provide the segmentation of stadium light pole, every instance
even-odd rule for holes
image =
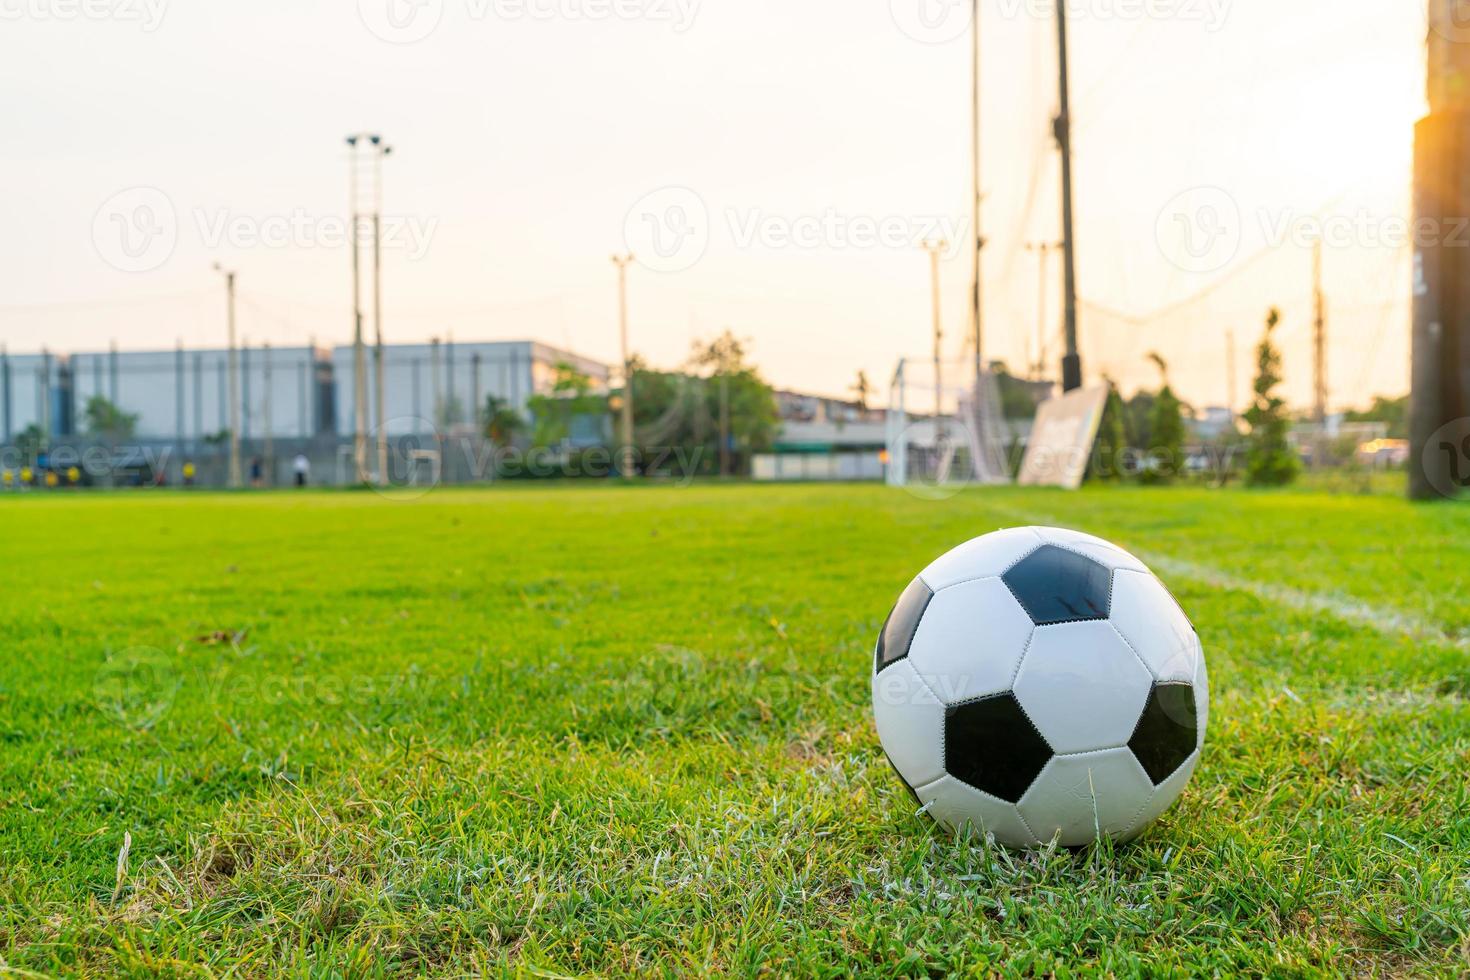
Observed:
[[[392,147],[384,143],[378,134],[369,137],[374,153],[374,206],[373,225],[374,247],[373,256],[375,344],[375,379],[377,480],[380,486],[388,483],[388,454],[385,413],[385,356],[382,321],[381,263],[382,161],[392,153]]]
[[[365,134],[352,134],[345,139],[349,147],[350,244],[352,263],[354,362],[354,456],[355,478],[358,483],[368,482],[366,437],[367,417],[366,388],[366,358],[363,333],[363,315],[361,301],[361,280],[359,226],[359,166],[358,147],[365,138]]]
[[[215,262],[214,269],[225,277],[227,296],[227,359],[229,412],[229,439],[228,484],[230,488],[240,488],[241,481],[238,357],[236,339],[236,272],[225,270],[221,264]]]
[[[632,253],[615,255],[611,259],[618,272],[619,328],[624,381],[624,389],[621,412],[621,436],[622,450],[620,454],[619,468],[624,480],[634,476],[634,437],[633,374],[628,346],[627,269],[636,258]]]

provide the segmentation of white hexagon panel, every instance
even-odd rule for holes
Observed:
[[[1037,627],[1013,689],[1020,704],[1055,753],[1064,755],[1126,746],[1137,725],[1154,683],[1152,675],[1107,620],[1095,620]]]
[[[1194,628],[1166,587],[1151,573],[1122,570],[1114,573],[1110,620],[1158,680],[1192,682],[1200,659],[1200,644]]]
[[[1030,618],[1001,579],[993,577],[960,583],[936,592],[928,603],[909,648],[909,662],[943,703],[955,704],[1009,691],[1034,627]]]
[[[1045,541],[1085,555],[1112,569],[1126,569],[1147,572],[1146,566],[1133,555],[1108,541],[1082,532],[1055,528],[1032,528]]]
[[[1123,834],[1121,840],[1131,840],[1137,836],[1173,805],[1180,795],[1193,774],[1201,755],[1197,751],[1161,784],[1153,789],[1151,797],[1140,813],[1134,819],[1133,825]]]
[[[957,832],[969,829],[976,833],[993,835],[1000,844],[1015,848],[1035,847],[1041,843],[1022,819],[1015,804],[1005,802],[982,792],[952,777],[947,777],[929,785],[918,788],[916,792],[929,815],[944,828]]]
[[[1043,541],[1033,528],[1014,528],[998,531],[966,542],[930,564],[919,576],[935,592],[962,582],[1001,575],[1017,562],[1042,545]]]
[[[918,787],[935,781],[945,775],[943,752],[945,709],[906,660],[895,663],[872,677],[872,689],[875,720],[880,739],[894,768],[910,787]]]
[[[1063,846],[1074,847],[1090,844],[1101,837],[1121,835],[1137,826],[1139,815],[1155,796],[1155,787],[1130,750],[1122,749],[1053,758],[1018,804],[1018,810],[1032,832],[1042,841],[1058,840]]]

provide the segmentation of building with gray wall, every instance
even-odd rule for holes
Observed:
[[[68,358],[75,430],[85,428],[85,410],[90,398],[101,395],[124,412],[139,415],[135,435],[138,439],[179,441],[187,445],[228,430],[230,423],[228,399],[228,351],[221,349],[178,349],[170,351],[117,351],[77,353]],[[305,439],[324,432],[319,364],[326,355],[310,348],[242,347],[238,353],[241,438],[246,439]]]
[[[65,417],[66,405],[62,397],[65,359],[53,354],[17,354],[0,353],[0,435],[7,444],[32,425],[43,431],[53,431],[70,420]]]
[[[532,395],[549,392],[554,382],[557,364],[566,362],[592,379],[595,388],[606,389],[611,373],[607,365],[534,341],[465,343],[445,341],[439,344],[386,346],[384,362],[385,420],[389,435],[423,435],[477,422],[489,396],[495,395],[523,414]],[[336,408],[336,430],[339,435],[353,435],[357,431],[354,410],[355,373],[354,347],[347,345],[334,348],[332,358]],[[374,350],[369,346],[366,352],[368,431],[375,431],[376,422]]]

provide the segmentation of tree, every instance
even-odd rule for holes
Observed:
[[[1301,463],[1287,441],[1288,422],[1284,400],[1274,393],[1282,378],[1282,358],[1272,336],[1281,319],[1279,310],[1272,308],[1269,312],[1263,337],[1257,348],[1257,374],[1254,382],[1252,407],[1243,415],[1250,428],[1247,446],[1247,482],[1253,486],[1279,486],[1291,483],[1297,476]]]
[[[1385,423],[1388,427],[1387,437],[1392,438],[1408,438],[1409,397],[1391,398],[1383,396],[1375,396],[1370,409],[1359,411],[1351,411],[1345,414],[1345,421],[1356,423]]]
[[[1030,420],[1035,418],[1038,406],[1037,386],[1011,374],[1005,362],[996,361],[991,364],[991,375],[999,394],[1003,418],[1014,420]]]
[[[1185,432],[1181,403],[1173,392],[1169,382],[1167,362],[1157,353],[1147,355],[1160,371],[1163,386],[1154,398],[1149,414],[1150,460],[1140,474],[1142,482],[1159,484],[1171,482],[1183,468],[1183,459]]]
[[[868,400],[874,390],[864,370],[859,370],[856,381],[849,389],[856,394],[859,408],[865,412],[868,408]]]
[[[45,432],[36,424],[31,424],[16,434],[14,438],[16,448],[22,460],[36,460],[47,442]]]
[[[1153,405],[1156,397],[1154,393],[1140,389],[1130,398],[1126,400],[1123,420],[1127,439],[1130,446],[1140,449],[1146,448],[1151,442],[1151,422]]]
[[[738,456],[740,469],[744,471],[750,454],[771,449],[779,423],[779,414],[771,387],[761,378],[757,369],[748,362],[746,344],[727,329],[711,341],[693,343],[688,366],[694,371],[707,370],[711,372],[706,381],[703,414],[714,419],[714,456],[719,462],[718,472],[723,476],[735,472]],[[709,442],[701,440],[707,449]]]
[[[1124,454],[1128,444],[1124,424],[1126,410],[1117,386],[1111,378],[1105,378],[1108,388],[1108,395],[1100,424],[1089,474],[1091,479],[1102,481],[1119,481],[1127,475],[1123,470]]]
[[[86,430],[91,435],[105,438],[122,440],[131,439],[134,433],[140,417],[138,414],[125,412],[106,398],[99,394],[89,399],[84,410],[84,415]]]
[[[533,419],[533,443],[538,447],[550,447],[564,443],[570,438],[574,418],[587,415],[605,416],[607,409],[607,397],[593,393],[591,379],[568,362],[559,362],[555,368],[555,376],[550,393],[533,396],[527,403]]]
[[[514,410],[507,401],[494,395],[489,395],[486,401],[484,435],[497,448],[504,449],[510,446],[516,436],[526,428],[526,423],[519,413]]]

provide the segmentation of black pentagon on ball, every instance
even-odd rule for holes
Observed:
[[[1033,724],[1013,694],[1008,693],[948,708],[945,723],[945,768],[950,775],[987,794],[1010,803],[1017,803],[1053,756],[1052,749]]]
[[[921,579],[916,578],[903,592],[882,627],[876,650],[876,671],[880,672],[895,663],[906,658],[921,618],[933,596],[933,592]]]
[[[1189,683],[1160,683],[1154,686],[1129,746],[1155,785],[1161,784],[1193,755],[1198,743],[1196,706],[1193,689]]]
[[[1085,555],[1052,545],[1046,545],[1028,555],[1001,577],[1037,626],[1106,619],[1110,611],[1112,573],[1110,569]]]

